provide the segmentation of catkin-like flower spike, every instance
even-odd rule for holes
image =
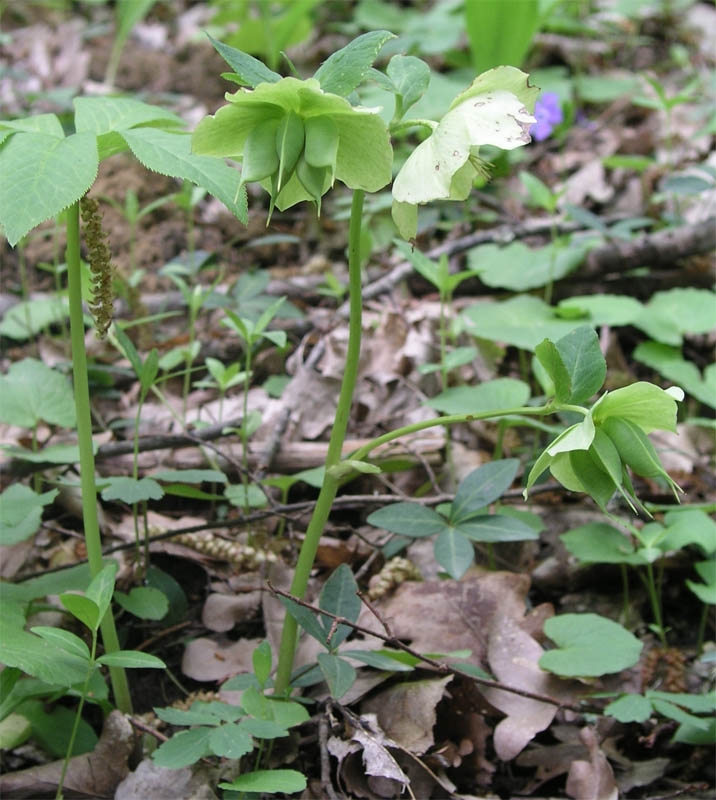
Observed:
[[[85,196],[80,200],[80,209],[83,226],[83,234],[88,253],[89,262],[92,275],[93,293],[93,302],[89,305],[96,327],[96,336],[101,339],[105,337],[113,319],[113,271],[110,249],[106,241],[108,237],[102,227],[102,216],[99,211],[99,204],[96,199]]]

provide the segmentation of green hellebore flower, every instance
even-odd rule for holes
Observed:
[[[447,113],[435,127],[431,135],[412,152],[395,179],[393,186],[393,218],[402,236],[407,239],[413,238],[417,230],[417,206],[438,199],[465,200],[468,196],[477,175],[487,176],[487,165],[478,157],[479,145],[492,145],[508,150],[530,142],[529,128],[536,122],[533,112],[539,89],[529,86],[527,74],[513,67],[501,66],[479,75],[468,88],[456,97]]]
[[[387,128],[375,109],[354,107],[343,97],[322,91],[317,80],[286,77],[274,83],[261,83],[254,90],[243,89],[226,95],[228,104],[200,122],[192,136],[192,150],[197,154],[226,157],[242,161],[242,184],[258,180],[271,195],[271,211],[275,204],[281,211],[305,200],[314,200],[320,210],[321,197],[338,179],[350,188],[376,192],[391,181],[392,151]]]

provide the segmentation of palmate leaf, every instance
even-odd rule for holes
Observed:
[[[43,133],[17,132],[0,149],[0,222],[10,245],[14,247],[20,239],[37,225],[57,215],[84,195],[96,178],[99,161],[95,136],[87,132],[74,134],[65,138],[61,138]]]
[[[380,50],[387,41],[397,37],[386,29],[366,33],[358,37],[343,48],[334,53],[319,67],[314,76],[319,82],[324,91],[343,96],[349,95],[359,84],[368,72]]]
[[[248,218],[246,195],[244,191],[237,193],[239,182],[239,175],[237,171],[216,159],[193,154],[191,150],[191,139],[188,134],[172,133],[152,127],[146,127],[120,131],[121,135],[137,158],[146,168],[164,175],[186,179],[204,188],[223,203],[242,223],[247,224]]]
[[[455,524],[466,519],[497,499],[509,488],[513,481],[519,467],[519,461],[515,459],[502,459],[485,464],[471,472],[462,482],[458,488],[450,512],[450,521]]]

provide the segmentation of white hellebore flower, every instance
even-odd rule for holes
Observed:
[[[440,122],[436,124],[431,135],[413,151],[394,180],[393,187],[393,217],[402,237],[412,239],[417,232],[417,206],[438,199],[465,200],[470,193],[475,177],[487,174],[487,165],[478,157],[479,145],[492,145],[509,150],[530,142],[529,128],[536,122],[533,112],[539,89],[529,86],[527,74],[513,67],[501,66],[479,75],[466,90],[457,96]]]

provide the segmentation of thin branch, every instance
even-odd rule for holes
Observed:
[[[462,670],[456,666],[443,663],[418,652],[395,637],[376,632],[343,617],[324,610],[275,587],[271,583],[267,582],[268,589],[275,595],[285,597],[315,613],[323,615],[333,620],[334,625],[346,625],[363,634],[381,639],[385,644],[404,651],[418,659],[433,670],[442,674],[455,674],[489,688],[506,691],[526,698],[552,705],[581,714],[586,712],[601,714],[602,710],[598,707],[586,704],[578,705],[567,703],[552,697],[509,686],[498,681],[478,677]]]

